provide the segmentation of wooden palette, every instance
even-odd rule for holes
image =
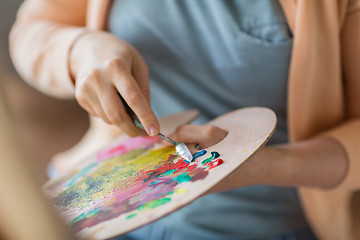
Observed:
[[[94,154],[83,161],[78,166],[62,176],[47,183],[44,188],[46,193],[50,196],[66,221],[75,229],[80,237],[87,238],[104,239],[121,235],[158,219],[192,202],[201,196],[236,169],[268,140],[275,129],[276,121],[275,113],[266,108],[255,107],[237,110],[224,115],[208,123],[208,124],[222,128],[228,131],[228,135],[219,143],[206,149],[207,153],[188,164],[177,156],[173,147],[165,147],[158,138],[145,137],[117,139],[103,150]],[[187,112],[164,118],[161,122],[161,130],[166,134],[170,133],[180,124],[186,122],[197,113],[193,112]],[[217,155],[211,152],[218,152],[221,156],[216,159],[210,157]],[[220,158],[224,161],[221,165],[216,166]]]

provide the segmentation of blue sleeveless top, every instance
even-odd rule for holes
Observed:
[[[188,109],[198,108],[202,113],[197,123],[203,123],[232,110],[249,106],[264,106],[273,109],[278,119],[278,126],[268,144],[286,143],[288,139],[286,115],[287,111],[287,79],[292,46],[292,37],[280,5],[277,0],[151,0],[115,0],[109,17],[108,26],[112,33],[130,43],[138,49],[149,66],[152,103],[153,108],[158,117]],[[275,237],[288,232],[304,229],[308,227],[303,215],[300,203],[295,189],[262,185],[246,187],[203,197],[174,213],[148,226],[153,229],[161,228],[188,239],[254,239]],[[137,237],[141,233],[141,229],[129,234]]]

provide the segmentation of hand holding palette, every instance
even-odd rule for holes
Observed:
[[[210,124],[227,130],[228,134],[221,142],[207,149],[195,153],[193,162],[189,163],[177,155],[174,147],[166,147],[162,145],[160,137],[152,137],[120,138],[105,149],[84,160],[80,165],[62,177],[53,180],[46,184],[45,190],[66,220],[81,237],[89,237],[100,239],[115,237],[142,226],[176,210],[199,197],[237,168],[242,163],[255,151],[264,144],[273,132],[276,122],[275,114],[270,110],[263,108],[248,108],[232,112],[214,120]]]

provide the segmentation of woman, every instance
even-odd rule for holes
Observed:
[[[281,5],[276,1],[169,1],[148,3],[144,1],[64,1],[26,0],[21,9],[11,36],[11,50],[14,62],[22,76],[43,92],[62,97],[75,97],[81,106],[90,113],[116,126],[129,135],[140,134],[125,113],[116,92],[121,95],[139,117],[149,135],[155,135],[159,130],[158,122],[151,107],[147,69],[143,56],[149,66],[152,104],[158,116],[190,107],[197,107],[202,112],[201,123],[230,110],[244,106],[257,105],[272,107],[279,120],[279,125],[268,147],[263,148],[237,170],[237,174],[218,185],[214,191],[234,190],[205,196],[187,207],[153,224],[131,233],[129,237],[149,238],[151,232],[154,238],[187,239],[276,239],[283,237],[308,240],[313,237],[302,212],[294,187],[308,187],[300,189],[301,203],[310,224],[320,239],[356,239],[359,235],[354,227],[359,213],[348,211],[349,207],[356,208],[360,203],[355,192],[359,189],[360,156],[358,152],[360,131],[359,84],[360,73],[355,64],[360,58],[360,28],[359,1],[280,1]],[[185,125],[177,130],[174,137],[181,141],[198,143],[205,147],[217,142],[224,134],[223,130],[200,125],[194,126]],[[218,221],[212,222],[209,217],[215,217]],[[93,128],[102,128],[99,123]]]

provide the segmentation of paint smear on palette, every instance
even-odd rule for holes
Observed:
[[[221,159],[214,160],[220,155],[216,152],[212,152],[210,160],[205,163],[188,163],[176,154],[174,147],[163,147],[160,143],[161,139],[157,137],[138,137],[129,139],[124,142],[99,153],[96,161],[81,169],[56,184],[62,184],[62,191],[58,193],[51,192],[55,206],[63,212],[66,218],[70,221],[73,228],[78,231],[87,227],[91,227],[124,214],[127,220],[136,217],[139,212],[157,207],[171,202],[171,197],[175,194],[185,194],[186,190],[178,187],[180,183],[193,182],[203,179],[208,175],[208,171],[222,163]],[[198,157],[204,155],[207,151],[203,151],[193,154]]]
[[[155,144],[159,142],[159,139],[155,137],[138,137],[136,138],[132,138],[131,141],[127,141],[100,152],[98,153],[97,158],[98,161],[102,161],[109,158],[116,156],[121,155],[128,153],[128,152],[136,149],[141,148],[151,149]]]

